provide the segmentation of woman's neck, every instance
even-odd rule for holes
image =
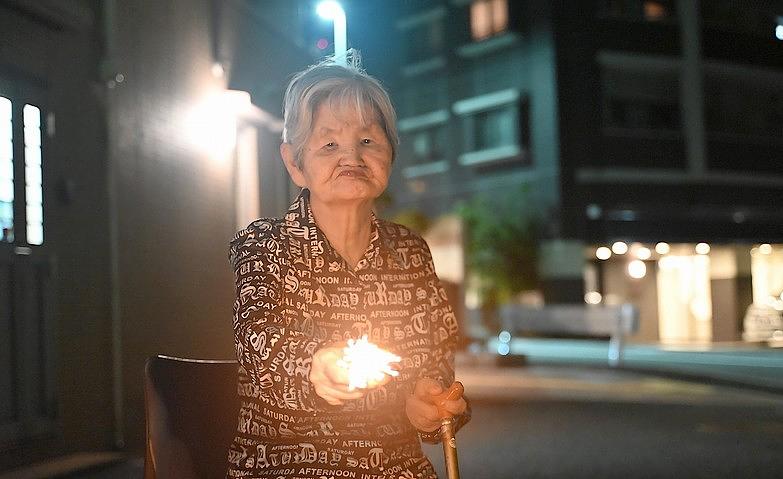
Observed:
[[[323,232],[332,246],[353,270],[365,253],[369,245],[372,225],[372,203],[350,204],[344,206],[319,203],[311,199],[310,206],[314,217],[318,226]]]

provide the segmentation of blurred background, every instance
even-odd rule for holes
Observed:
[[[525,378],[554,394],[589,390],[609,401],[623,395],[612,389],[656,395],[662,388],[642,389],[651,374],[688,374],[686,379],[761,393],[765,400],[736,395],[739,410],[765,406],[757,429],[728,430],[761,440],[766,462],[783,446],[783,353],[783,211],[778,203],[783,192],[783,0],[662,0],[343,0],[348,45],[361,51],[366,70],[387,85],[397,109],[401,144],[390,187],[380,202],[380,215],[417,229],[431,245],[437,268],[459,313],[465,338],[461,364],[487,395]],[[109,458],[141,456],[144,445],[143,365],[152,354],[205,358],[233,358],[231,311],[233,284],[226,247],[234,232],[259,216],[279,216],[297,193],[279,158],[282,92],[291,74],[334,52],[334,22],[316,14],[316,0],[0,0],[0,477],[23,477],[20,468],[76,457],[99,463],[76,453],[120,453]],[[625,371],[604,369],[611,329],[515,327],[527,314],[556,313],[566,305],[582,314],[631,304],[637,323],[623,335]],[[671,401],[690,400],[695,382],[665,388]],[[519,365],[559,365],[553,369],[498,369],[500,355]],[[782,474],[780,459],[756,474]],[[697,389],[707,398],[727,391]]]

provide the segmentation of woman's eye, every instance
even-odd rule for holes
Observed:
[[[368,138],[363,138],[361,141],[362,144],[367,145],[373,143],[372,139]]]
[[[329,142],[324,145],[325,150],[326,149],[333,149],[336,147],[336,143],[334,142]]]

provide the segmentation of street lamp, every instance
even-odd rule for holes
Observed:
[[[335,61],[339,64],[346,65],[347,61],[346,55],[347,45],[346,20],[345,12],[342,7],[337,1],[331,0],[323,0],[317,6],[316,11],[319,16],[328,20],[332,20],[334,32],[334,47]]]

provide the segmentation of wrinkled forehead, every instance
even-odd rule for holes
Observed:
[[[381,116],[378,107],[364,91],[354,88],[343,88],[329,93],[326,97],[314,105],[313,117],[314,123],[333,119],[342,123],[349,123],[364,128],[368,128],[374,125],[381,126]]]

